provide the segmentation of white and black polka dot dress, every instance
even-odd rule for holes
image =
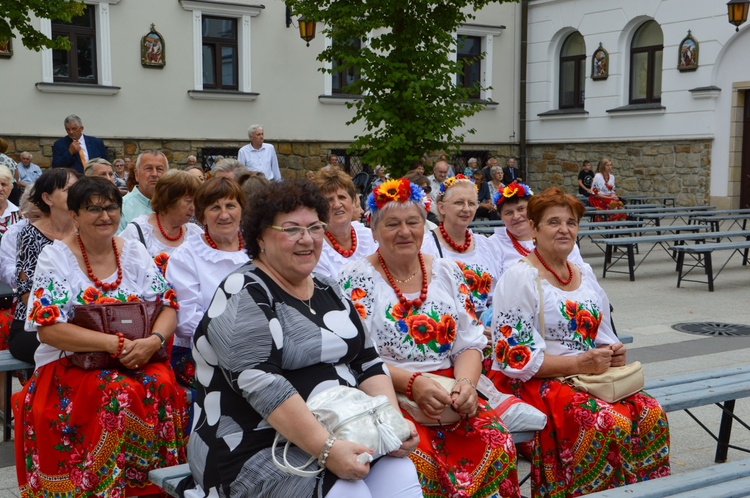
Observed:
[[[226,277],[217,291],[193,338],[193,349],[198,387],[195,405],[195,421],[188,448],[188,459],[193,476],[205,496],[308,497],[323,493],[335,482],[335,476],[327,472],[324,479],[304,478],[282,473],[273,464],[270,453],[275,431],[265,420],[270,413],[296,392],[304,399],[335,385],[355,386],[370,377],[386,372],[351,302],[343,298],[337,285],[328,279],[314,278],[315,290],[310,301],[301,301],[288,294],[256,266],[249,263]],[[293,445],[287,457],[293,465],[302,465],[310,456]],[[314,462],[308,469],[318,468]]]

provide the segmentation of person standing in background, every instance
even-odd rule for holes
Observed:
[[[238,157],[238,161],[247,167],[248,171],[256,171],[261,173],[268,179],[274,181],[281,181],[282,179],[275,150],[272,144],[264,143],[264,131],[261,125],[256,124],[250,126],[248,130],[248,136],[250,140],[250,144],[246,145],[239,150]]]
[[[87,135],[83,136],[84,127],[81,118],[75,115],[68,115],[64,121],[64,125],[67,136],[59,139],[53,145],[52,167],[65,167],[70,168],[76,171],[80,174],[83,174],[85,165],[90,159],[97,158],[102,158],[109,161],[108,153],[103,141],[98,138]]]

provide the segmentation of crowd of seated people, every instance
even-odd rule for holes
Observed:
[[[186,498],[234,496],[521,497],[516,467],[517,451],[530,459],[533,497],[573,497],[669,474],[669,427],[661,406],[644,391],[612,404],[577,391],[557,379],[568,374],[597,373],[626,363],[626,351],[610,327],[609,301],[574,244],[584,206],[555,187],[537,194],[520,181],[502,183],[502,167],[492,167],[491,202],[481,202],[473,174],[483,172],[475,159],[468,173],[445,177],[435,193],[422,165],[402,178],[381,178],[371,188],[362,217],[358,187],[335,161],[299,179],[271,180],[231,158],[220,159],[210,171],[194,163],[172,169],[161,151],[144,151],[127,174],[124,160],[90,159],[82,176],[67,168],[48,168],[27,190],[19,209],[7,199],[12,178],[0,165],[1,277],[14,289],[14,310],[0,325],[0,346],[36,366],[32,376],[14,396],[16,467],[21,497],[158,495],[147,477],[149,470],[188,462],[192,474],[180,488]],[[411,433],[398,449],[367,464],[357,457],[372,449],[331,436],[304,405],[309,397],[335,384],[355,387],[372,396],[382,394],[407,418]],[[132,340],[77,325],[75,316],[82,306],[151,301],[161,310],[143,338]],[[521,399],[547,415],[547,425],[530,441],[516,446],[501,414],[480,389],[484,379],[501,392]],[[272,444],[277,431],[292,444],[288,458],[320,472],[316,478],[286,473],[274,466]],[[118,366],[87,370],[71,364],[71,354],[105,351]],[[505,223],[491,237],[475,234],[468,226],[483,207]],[[419,417],[396,400],[402,394],[416,404]],[[448,391],[435,376],[452,381]],[[458,415],[443,425],[447,412]]]

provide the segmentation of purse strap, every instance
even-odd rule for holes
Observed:
[[[306,463],[299,467],[296,467],[290,464],[287,458],[287,453],[291,444],[288,440],[284,446],[282,456],[283,464],[276,455],[276,451],[281,435],[277,431],[271,449],[271,454],[273,462],[277,467],[284,472],[302,477],[315,477],[325,469],[322,468],[316,471],[303,470],[317,459],[311,456]]]
[[[544,313],[544,307],[542,285],[540,276],[538,270],[537,271],[536,282],[539,299],[539,311],[538,315],[539,325],[539,332],[542,338],[546,340],[545,336]],[[533,268],[533,264],[526,258],[521,259],[527,264]]]

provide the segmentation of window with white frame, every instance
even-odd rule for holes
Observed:
[[[582,35],[578,32],[574,32],[567,36],[561,47],[559,63],[559,109],[584,109],[585,88],[586,54],[585,43]]]
[[[258,95],[251,90],[251,18],[259,15],[265,7],[261,5],[251,5],[229,2],[220,2],[204,0],[179,0],[182,8],[192,13],[193,41],[193,89],[187,93],[195,99],[242,100],[255,100]]]
[[[331,75],[331,90],[332,94],[344,94],[346,87],[360,79],[360,70],[356,67],[340,68],[342,62],[337,60],[332,63],[333,72]],[[362,43],[360,39],[356,38],[344,43],[351,45],[353,49],[359,51],[362,47]],[[338,43],[335,39],[333,43]]]
[[[119,87],[113,86],[112,77],[110,24],[110,5],[116,5],[121,0],[85,0],[86,8],[83,14],[72,19],[70,23],[53,22],[48,19],[40,19],[40,31],[48,37],[67,36],[72,46],[70,51],[46,49],[42,50],[42,81],[36,85],[40,91],[47,92],[94,94],[110,95],[119,92]]]
[[[631,58],[630,63],[630,104],[661,103],[662,64],[663,54],[663,34],[659,25],[654,21],[648,21],[639,27],[632,40],[630,51]]]
[[[465,65],[462,74],[458,74],[458,82],[470,88],[477,80],[483,89],[472,97],[487,101],[492,101],[492,94],[493,48],[494,38],[502,33],[504,26],[497,27],[464,25],[457,30],[457,50],[455,54],[456,59],[468,59],[484,53],[484,58],[480,61]]]

